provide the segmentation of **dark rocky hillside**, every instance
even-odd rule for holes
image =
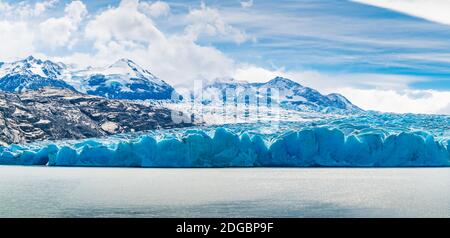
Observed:
[[[114,134],[143,131],[161,128],[170,128],[188,126],[190,124],[176,124],[171,121],[171,110],[155,105],[145,105],[140,103],[120,100],[112,100],[78,93],[67,89],[44,88],[36,91],[28,91],[20,94],[16,94],[0,92],[0,145],[15,143],[25,143],[40,140],[80,139],[105,136]]]

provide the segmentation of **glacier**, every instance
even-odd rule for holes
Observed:
[[[85,166],[116,167],[179,168],[244,167],[413,167],[450,166],[450,146],[449,125],[450,117],[443,116],[384,114],[374,114],[370,116],[364,115],[334,118],[320,121],[282,123],[272,128],[269,123],[238,124],[155,131],[151,132],[114,137],[73,141],[49,142],[25,145],[11,145],[7,147],[0,147],[0,164],[5,165]]]

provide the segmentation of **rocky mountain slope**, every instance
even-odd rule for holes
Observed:
[[[44,88],[39,90],[27,91],[19,94],[5,93],[0,93],[0,145],[33,142],[38,140],[79,139],[94,137],[100,137],[120,133],[149,130],[159,128],[168,128],[188,126],[190,124],[176,124],[172,122],[170,110],[157,106],[145,105],[128,101],[106,99],[102,97],[90,96],[66,89],[50,88]]]

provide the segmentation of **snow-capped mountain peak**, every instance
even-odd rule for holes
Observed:
[[[36,58],[32,55],[29,56],[22,61],[31,62],[42,62],[42,60]]]
[[[116,62],[107,67],[108,68],[114,68],[123,69],[127,70],[130,69],[137,72],[141,71],[145,71],[142,68],[133,61],[129,59],[122,58],[122,59],[117,60]]]
[[[96,68],[88,68],[84,70],[73,72],[65,78],[65,81],[74,86],[80,92],[109,98],[118,99],[145,100],[146,99],[170,99],[174,90],[171,86],[151,73],[147,70],[141,67],[133,61],[128,59],[121,59],[108,66]]]
[[[150,79],[156,83],[161,84],[163,84],[163,81],[158,78],[151,73],[147,70],[144,69],[133,61],[129,59],[122,58],[117,61],[113,64],[109,66],[105,69],[104,73],[109,74],[120,74],[125,75],[125,74],[131,77],[139,78],[143,78]]]
[[[0,65],[1,69],[0,73],[0,77],[3,77],[8,74],[25,75],[31,76],[36,75],[43,77],[57,77],[61,75],[61,71],[65,68],[65,65],[61,63],[55,63],[51,61],[38,59],[32,56],[26,57],[26,59],[10,63],[4,63]]]
[[[267,82],[266,85],[272,86],[275,87],[286,88],[299,87],[303,87],[300,84],[289,79],[279,76],[278,76],[273,79]]]
[[[118,60],[112,65],[120,66],[121,65],[130,65],[137,66],[137,64],[133,61],[129,59],[125,58],[122,58]]]
[[[61,80],[62,73],[65,69],[63,64],[54,63],[48,60],[44,61],[29,55],[26,59],[10,63],[4,63],[0,65],[0,90],[10,92],[20,92],[29,90],[33,90],[49,86],[53,87],[74,89]]]
[[[348,110],[356,109],[360,109],[358,108],[350,102],[347,98],[340,94],[336,93],[333,93],[326,96],[335,104],[339,104],[337,105],[341,108],[344,108]]]

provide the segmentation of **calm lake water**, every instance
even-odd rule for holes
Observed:
[[[0,165],[0,217],[450,217],[450,168],[390,169],[252,169],[131,169],[83,168],[14,167]]]

